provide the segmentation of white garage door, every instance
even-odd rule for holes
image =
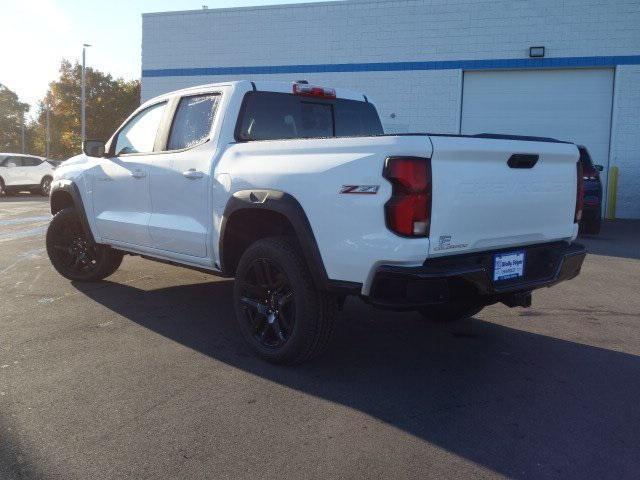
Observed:
[[[606,166],[602,176],[603,184],[606,189],[606,173],[608,169],[610,132],[613,90],[613,69],[562,69],[558,70],[486,71],[464,73],[463,102],[461,128],[462,134],[495,133],[552,137],[585,145],[590,152],[594,163]]]

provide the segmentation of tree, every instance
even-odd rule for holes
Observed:
[[[5,86],[0,83],[0,151],[7,152],[22,152],[22,126],[25,119],[25,115],[29,109],[29,105],[25,103],[20,102],[16,94]]]
[[[62,60],[59,79],[49,84],[49,89],[45,97],[39,104],[39,116],[30,129],[34,148],[39,154],[44,154],[46,147],[46,109],[50,107],[50,158],[66,159],[81,152],[81,83],[82,67],[78,63],[72,64],[66,60]],[[139,106],[140,96],[140,84],[139,80],[127,81],[120,78],[115,79],[110,75],[91,68],[86,68],[86,139],[107,140],[115,130],[133,110]]]

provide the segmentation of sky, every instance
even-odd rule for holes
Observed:
[[[17,93],[21,101],[31,105],[29,116],[33,117],[37,112],[37,102],[43,98],[51,81],[57,79],[59,66],[63,58],[73,61],[81,61],[82,47],[84,43],[93,45],[87,49],[86,65],[128,80],[140,78],[141,66],[141,13],[201,9],[203,5],[213,8],[220,8],[289,3],[304,3],[298,0],[83,0],[0,0],[0,28],[2,39],[0,46],[0,83]]]

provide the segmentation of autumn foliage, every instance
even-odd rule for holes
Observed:
[[[81,125],[80,121],[81,103],[81,65],[64,60],[61,65],[59,79],[50,83],[48,92],[40,103],[38,117],[32,129],[34,134],[33,146],[37,152],[44,154],[45,148],[46,105],[50,107],[50,158],[65,159],[81,152]],[[140,103],[140,81],[126,81],[120,78],[115,79],[110,75],[91,68],[86,68],[86,139],[107,140],[118,126],[123,122]]]
[[[17,95],[0,83],[0,152],[20,152],[22,145],[22,127],[26,112],[29,110],[29,105],[25,103],[20,102]]]
[[[50,143],[49,158],[63,160],[81,152],[81,65],[64,60],[61,65],[59,78],[49,84],[49,88],[43,100],[38,103],[35,118],[26,124],[25,133],[25,141],[26,153],[44,156],[46,152],[46,109],[50,109],[49,117],[50,127]],[[121,123],[140,105],[140,84],[139,80],[125,81],[91,68],[86,68],[86,139],[107,140]],[[22,125],[30,105],[19,102],[17,94],[0,84],[0,152],[22,152]]]

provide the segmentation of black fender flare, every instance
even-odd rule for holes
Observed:
[[[291,224],[297,238],[304,259],[307,264],[316,288],[323,290],[330,290],[330,282],[313,232],[305,211],[297,200],[290,194],[276,190],[254,189],[235,192],[229,200],[225,208],[221,225],[219,244],[219,254],[222,272],[226,272],[224,261],[224,245],[227,222],[232,215],[238,211],[248,209],[269,210],[283,215]]]
[[[83,231],[91,243],[96,243],[92,233],[78,186],[73,181],[67,180],[58,180],[60,181],[53,182],[50,191],[50,204],[51,214],[54,215],[61,210],[68,207],[66,203],[59,207],[56,203],[56,199],[60,194],[60,192],[64,192],[70,196],[79,218]]]

